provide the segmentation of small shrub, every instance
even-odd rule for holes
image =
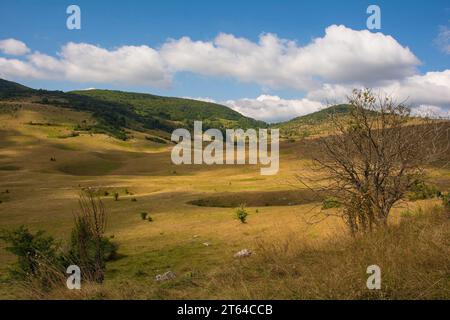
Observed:
[[[240,223],[246,223],[247,218],[248,214],[245,208],[245,205],[241,204],[239,208],[236,209],[236,218],[242,222]]]
[[[117,201],[119,200],[119,193],[115,192],[114,195],[114,200]]]
[[[131,201],[133,202],[137,202],[137,199],[136,198],[132,198]]]
[[[2,231],[0,234],[0,239],[9,245],[6,250],[16,255],[18,259],[16,267],[10,271],[15,278],[25,279],[28,277],[39,278],[43,276],[42,271],[44,264],[55,265],[59,264],[57,253],[57,246],[54,240],[51,236],[46,236],[44,231],[39,231],[33,234],[26,228],[23,225],[13,231]]]
[[[410,201],[429,199],[440,196],[441,192],[434,186],[426,184],[424,181],[416,180],[412,186],[411,187],[407,196]]]
[[[322,209],[324,210],[333,208],[337,208],[341,207],[341,204],[337,198],[333,197],[328,197],[324,199],[322,205]]]
[[[142,212],[140,213],[142,220],[146,220],[146,219],[148,215],[148,213],[146,212]]]
[[[108,191],[104,191],[104,196],[109,196],[109,192]]]
[[[147,220],[150,222],[153,222],[154,221],[152,217],[150,215]]]

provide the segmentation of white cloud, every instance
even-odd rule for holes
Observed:
[[[435,38],[435,42],[442,51],[447,54],[450,54],[450,28],[446,26],[441,26],[440,29],[439,33],[436,39]]]
[[[416,105],[433,105],[447,108],[450,107],[450,69],[438,72],[428,72],[422,75],[415,75],[407,77],[403,79],[387,82],[383,85],[374,87],[373,90],[382,94],[388,94],[400,101],[405,99],[409,104]],[[307,98],[314,100],[323,101],[340,102],[345,101],[346,96],[350,94],[353,88],[359,88],[363,86],[359,83],[355,83],[348,85],[339,84],[335,85],[325,84],[319,89],[308,92]]]
[[[246,116],[248,116],[258,120],[262,120],[268,122],[279,122],[291,119],[295,117],[303,115],[317,111],[323,108],[323,104],[319,102],[306,99],[283,99],[277,96],[267,95],[261,95],[255,99],[248,99],[248,98],[236,100],[229,100],[222,103]]]
[[[105,83],[115,83],[129,85],[144,85],[156,87],[168,87],[171,83],[172,75],[156,50],[146,46],[123,46],[113,50],[109,50],[93,45],[82,43],[74,43],[70,42],[63,47],[56,57],[36,52],[27,56],[26,61],[21,61],[13,59],[0,58],[0,76],[6,77],[17,78],[60,79],[76,82]]]
[[[303,90],[310,90],[324,81],[333,83],[350,82],[356,81],[369,85],[383,81],[402,78],[414,74],[419,61],[409,49],[400,45],[393,37],[378,33],[372,33],[367,30],[357,31],[342,26],[332,25],[326,29],[324,37],[314,39],[311,43],[300,47],[296,42],[279,38],[273,34],[263,34],[256,43],[244,38],[238,38],[229,34],[220,34],[212,42],[194,41],[187,37],[176,40],[170,40],[161,47],[161,54],[174,71],[187,71],[210,76],[228,76],[240,81],[255,83],[274,88],[287,87]]]
[[[325,35],[302,47],[293,41],[280,38],[273,34],[264,34],[255,42],[229,34],[220,34],[212,41],[194,41],[187,37],[183,37],[177,40],[169,40],[158,49],[145,46],[124,46],[111,50],[84,43],[67,43],[55,57],[38,53],[31,54],[24,63],[37,71],[37,76],[53,79],[58,78],[76,82],[121,83],[129,85],[146,85],[160,87],[169,85],[174,73],[186,71],[211,76],[230,77],[238,81],[258,84],[272,88],[292,88],[300,90],[309,90],[317,88],[323,83],[346,83],[355,81],[368,85],[372,85],[383,81],[402,78],[414,74],[419,61],[409,49],[400,45],[393,37],[378,33],[373,33],[366,30],[358,31],[341,26],[333,25],[325,29]],[[29,49],[22,42],[23,48]]]
[[[26,45],[26,44],[21,41],[15,39],[9,38],[11,39],[0,40],[0,51],[6,54],[11,55],[24,55],[30,52],[30,50]]]

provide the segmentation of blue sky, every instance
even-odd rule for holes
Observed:
[[[423,76],[430,72],[440,72],[436,81],[446,89],[448,75],[444,73],[450,66],[450,54],[448,47],[450,20],[450,1],[288,1],[232,1],[193,0],[189,1],[56,1],[17,1],[1,0],[0,5],[0,39],[14,39],[24,43],[29,50],[28,55],[38,53],[61,60],[61,48],[69,43],[91,45],[111,51],[124,46],[148,46],[162,56],[162,72],[167,72],[170,79],[158,80],[152,79],[140,82],[146,76],[127,74],[128,80],[108,81],[108,77],[84,75],[68,76],[65,69],[49,70],[41,65],[34,74],[21,73],[13,65],[13,59],[30,63],[27,56],[1,53],[0,77],[18,81],[33,87],[67,90],[95,87],[154,93],[164,95],[208,98],[220,102],[229,101],[229,106],[255,117],[264,108],[270,108],[264,120],[279,120],[274,105],[286,104],[283,119],[313,110],[319,104],[307,104],[312,101],[322,103],[329,96],[317,93],[320,86],[334,86],[332,91],[339,100],[338,88],[361,85],[395,89],[402,92],[416,80],[413,76]],[[376,75],[370,78],[355,74],[354,82],[329,70],[315,74],[310,72],[301,80],[292,75],[294,85],[290,85],[289,68],[272,78],[267,74],[272,71],[265,65],[263,71],[228,72],[229,62],[220,60],[224,52],[205,56],[204,61],[191,61],[183,66],[178,63],[180,55],[190,48],[177,46],[170,51],[174,61],[166,62],[166,55],[159,51],[171,39],[179,40],[183,37],[189,37],[191,43],[198,41],[220,48],[220,43],[213,42],[221,32],[258,45],[261,35],[268,34],[276,35],[276,39],[295,41],[297,49],[307,46],[316,39],[325,37],[327,27],[335,25],[347,28],[336,30],[335,39],[354,30],[353,41],[359,41],[359,31],[366,30],[366,9],[371,3],[380,6],[382,29],[370,32],[381,32],[385,37],[377,48],[375,41],[373,52],[390,40],[386,37],[391,35],[397,46],[391,51],[387,50],[396,64],[404,66],[397,73]],[[72,3],[81,7],[81,30],[67,30],[66,25],[66,7]],[[420,98],[413,100],[418,106],[427,105],[447,111],[450,101],[444,99],[428,101]],[[274,59],[266,61],[273,66],[275,75],[283,67],[275,64],[280,60],[262,49],[261,56],[269,55]],[[240,57],[241,51],[233,52],[228,47],[226,54]],[[333,57],[332,52],[318,60],[330,61]],[[405,56],[407,47],[417,61]],[[243,54],[242,61],[252,61],[248,54]],[[387,59],[374,56],[366,59],[371,61]],[[154,62],[148,72],[161,67]],[[263,97],[279,97],[278,103],[274,100],[268,100]],[[383,66],[376,66],[369,71],[383,70]],[[266,64],[260,57],[255,64]],[[118,69],[127,68],[127,64],[117,65]],[[213,70],[215,66],[223,63],[223,67]],[[302,105],[301,98],[310,100]],[[297,57],[296,63],[305,59]],[[373,43],[369,37],[365,43]],[[75,50],[79,54],[84,54],[82,50]],[[306,66],[298,66],[301,72]],[[200,64],[205,63],[205,72]],[[259,76],[267,79],[259,81]],[[305,84],[312,81],[316,84]]]

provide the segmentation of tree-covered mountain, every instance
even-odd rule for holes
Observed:
[[[175,129],[180,127],[192,129],[194,120],[203,120],[203,129],[214,128],[224,130],[228,128],[254,128],[265,127],[266,123],[249,118],[223,105],[187,99],[155,96],[155,95],[105,90],[93,90],[66,92],[58,91],[38,90],[26,87],[17,83],[0,79],[0,100],[22,100],[82,111],[91,113],[98,122],[93,130],[110,134],[118,138],[127,139],[126,128],[140,131],[151,130],[159,130],[170,133]]]

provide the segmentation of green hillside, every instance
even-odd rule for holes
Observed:
[[[275,124],[272,126],[280,128],[280,130],[282,137],[290,139],[302,138],[322,133],[324,130],[324,125],[327,121],[329,117],[334,114],[337,115],[343,115],[347,114],[350,110],[350,106],[346,104],[340,104],[342,105],[337,105],[326,108],[313,113],[298,117],[295,118],[289,121]]]
[[[340,104],[342,105],[337,105],[329,107],[313,113],[298,117],[284,123],[282,125],[295,124],[317,124],[327,120],[330,115],[335,114],[345,114],[349,112],[350,105],[345,104]]]
[[[182,127],[192,129],[194,120],[203,120],[203,129],[214,128],[224,130],[228,128],[250,128],[266,127],[265,123],[244,116],[222,105],[187,99],[155,96],[149,94],[131,93],[105,90],[75,91],[66,93],[59,91],[35,90],[10,81],[0,79],[0,100],[30,100],[34,102],[72,109],[91,113],[98,122],[97,126],[88,129],[99,132],[104,132],[121,139],[127,139],[126,128],[140,131],[151,130],[159,130],[170,134],[174,129]]]
[[[74,91],[71,93],[90,97],[104,101],[111,102],[115,102],[130,106],[139,114],[143,116],[152,116],[174,121],[197,120],[202,120],[208,122],[218,122],[220,128],[220,124],[229,124],[225,127],[235,124],[241,127],[258,127],[266,125],[263,122],[254,120],[243,116],[239,113],[229,108],[219,104],[189,99],[158,96],[149,94],[127,92],[106,90],[85,90],[83,91]]]

